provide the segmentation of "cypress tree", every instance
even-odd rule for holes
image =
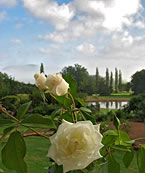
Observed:
[[[44,73],[44,67],[42,62],[40,68],[40,73]]]
[[[109,71],[107,67],[106,69],[106,86],[108,90],[109,88]]]
[[[96,68],[96,93],[98,93],[99,87],[99,71],[97,67]]]
[[[122,89],[122,74],[120,69],[119,71],[119,85],[118,86],[120,92]]]
[[[115,69],[115,91],[117,94],[118,90],[118,71],[116,67]]]
[[[110,80],[110,93],[114,92],[113,91],[113,73],[111,71]]]

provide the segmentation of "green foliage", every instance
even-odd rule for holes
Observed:
[[[77,84],[75,80],[73,79],[69,73],[67,73],[64,77],[65,81],[69,84],[69,91],[73,97],[74,98],[76,98],[77,94]]]
[[[86,85],[87,87],[89,74],[86,68],[81,66],[82,65],[76,64],[75,63],[74,67],[72,66],[64,67],[62,70],[62,75],[65,76],[68,72],[73,78],[74,79],[75,79],[77,83],[78,88],[78,92],[86,92],[87,90]]]
[[[132,91],[134,91],[134,94],[140,94],[145,92],[145,70],[140,70],[142,71],[137,71],[136,73],[132,75],[131,85],[132,87]]]
[[[141,94],[143,95],[138,95],[131,98],[128,104],[125,108],[124,110],[128,116],[128,118],[129,118],[135,121],[139,121],[143,122],[145,117],[145,94]]]
[[[40,68],[40,73],[44,73],[44,66],[42,62]]]
[[[119,110],[120,112],[111,111],[105,112],[98,112],[99,110],[97,106],[88,108],[82,99],[78,98],[76,93],[77,88],[75,80],[68,74],[66,74],[65,79],[70,85],[69,91],[66,95],[57,97],[53,96],[53,99],[56,99],[54,103],[58,102],[60,104],[53,109],[53,104],[47,106],[47,102],[47,100],[49,104],[49,99],[44,100],[46,101],[43,104],[40,95],[36,91],[31,95],[32,101],[26,102],[24,103],[20,102],[15,105],[15,112],[10,113],[6,112],[6,116],[10,119],[0,119],[0,126],[3,126],[3,133],[0,142],[3,145],[1,155],[2,161],[6,168],[14,170],[18,173],[27,173],[27,167],[24,158],[26,154],[26,146],[23,137],[32,134],[26,134],[20,135],[21,127],[34,132],[39,136],[46,138],[48,141],[48,149],[50,145],[49,137],[51,133],[47,134],[43,133],[36,129],[37,128],[45,129],[50,132],[51,130],[55,131],[62,121],[62,119],[66,120],[73,123],[77,123],[77,121],[86,121],[90,120],[96,126],[96,120],[103,119],[108,121],[112,120],[116,130],[108,130],[103,133],[103,137],[102,142],[103,146],[100,151],[102,158],[96,160],[89,165],[85,169],[81,170],[70,171],[70,173],[92,173],[97,172],[101,169],[103,164],[107,165],[108,173],[120,173],[120,164],[116,158],[114,153],[119,152],[125,153],[123,159],[124,164],[127,169],[132,162],[134,155],[133,145],[137,139],[131,140],[127,133],[120,130],[121,123],[118,116],[125,116],[122,112],[129,111],[129,109]],[[145,171],[145,148],[143,144],[138,151],[137,160],[139,171],[141,173]],[[49,168],[48,169],[50,173],[62,173],[63,171],[62,165],[58,166],[49,158],[48,163]],[[69,70],[68,69],[76,75],[77,74],[77,80],[80,80],[78,73],[81,75],[85,73],[87,78],[87,74],[85,69],[78,65],[76,65],[74,70],[72,67],[67,69],[65,72]],[[99,81],[101,81],[98,86],[98,89],[104,93],[105,87],[103,88],[105,82],[104,78],[99,77]],[[138,108],[138,113],[139,115],[140,108],[144,105],[144,96],[141,99],[143,102]],[[29,110],[30,106],[35,109]],[[89,81],[86,77],[84,81]],[[80,92],[82,88],[81,82]],[[0,110],[4,113],[3,109]],[[17,100],[16,98],[12,97],[12,98]],[[24,130],[23,133],[27,133]],[[45,96],[47,99],[47,94]],[[38,107],[39,103],[41,105]]]
[[[117,94],[118,90],[118,71],[116,67],[115,69],[115,91]]]
[[[22,137],[20,132],[16,131],[17,132],[13,132],[10,136],[8,142],[2,150],[2,161],[3,163],[8,169],[12,169],[16,170],[17,173],[27,173],[27,167],[25,162],[24,159],[26,152],[26,148],[25,143]]]
[[[120,166],[118,162],[114,159],[113,155],[109,154],[108,163],[108,173],[120,173]]]
[[[32,127],[37,128],[35,127],[40,128],[49,128],[47,129],[52,128],[56,128],[55,124],[50,117],[46,117],[48,118],[42,116],[38,114],[34,114],[29,116],[28,117],[21,121],[22,125],[25,125],[27,127]]]
[[[120,121],[116,115],[114,115],[114,118],[113,123],[117,130],[119,130],[120,125]]]
[[[4,126],[8,126],[14,124],[15,124],[15,122],[11,120],[7,119],[0,119],[0,127]]]
[[[133,159],[134,155],[134,150],[132,148],[130,152],[127,151],[124,156],[123,159],[124,164],[126,168],[128,168]]]
[[[29,102],[24,104],[19,107],[17,113],[16,118],[19,120],[21,120],[28,110],[32,102],[32,101]]]
[[[144,148],[140,148],[137,155],[137,162],[139,170],[139,173],[141,173],[145,172],[145,149]]]
[[[0,144],[1,144],[7,135],[14,130],[15,126],[11,126],[9,127],[8,127],[3,130],[3,134],[1,138],[0,139]]]

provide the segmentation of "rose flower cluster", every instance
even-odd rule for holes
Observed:
[[[67,121],[63,120],[61,125],[58,128],[56,133],[52,136],[50,138],[51,145],[49,149],[48,154],[47,156],[54,160],[55,161],[57,165],[63,165],[63,172],[65,173],[71,170],[77,170],[86,168],[90,163],[102,157],[99,151],[103,146],[101,142],[102,140],[102,136],[100,133],[100,124],[98,125],[93,125],[91,121],[79,121],[75,123],[71,123]],[[48,75],[46,79],[44,72],[40,74],[35,74],[35,79],[37,87],[41,90],[47,90],[52,94],[55,96],[62,96],[66,94],[67,94],[69,88],[69,84],[63,79],[61,74]]]

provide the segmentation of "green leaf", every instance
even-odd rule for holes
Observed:
[[[75,80],[73,79],[69,73],[67,73],[64,77],[65,80],[68,84],[69,82],[69,91],[73,97],[74,99],[76,97],[77,91],[77,84]]]
[[[120,165],[118,163],[118,161],[117,163],[113,156],[109,154],[108,165],[108,173],[120,173]]]
[[[72,100],[69,98],[65,96],[67,95],[63,96],[58,96],[56,97],[56,101],[60,104],[61,104],[66,108],[72,105]]]
[[[123,161],[126,168],[128,168],[134,157],[134,151],[135,150],[131,149],[130,148],[131,152],[126,152],[123,158]]]
[[[80,98],[76,98],[77,101],[84,107],[86,107],[86,102],[82,99]]]
[[[115,130],[108,130],[103,134],[105,135],[118,136],[118,132]]]
[[[47,118],[42,116],[39,114],[34,114],[32,115],[31,115],[25,119],[21,121],[22,124],[28,127],[32,127],[37,128],[35,127],[40,128],[56,128],[55,124],[52,120],[51,117]]]
[[[62,114],[62,118],[67,121],[69,122],[73,122],[72,116],[70,112],[65,112],[67,113]]]
[[[137,156],[137,164],[139,169],[139,173],[144,173],[145,171],[145,149],[144,148],[140,148],[138,151]]]
[[[92,113],[93,112],[89,109],[85,107],[81,107],[80,110],[84,112]]]
[[[106,153],[107,148],[112,146],[114,144],[116,137],[112,136],[104,136],[102,140],[102,144],[105,146],[100,150],[101,154],[101,155],[105,155]]]
[[[0,127],[5,126],[9,126],[15,124],[15,122],[11,120],[5,119],[0,119]]]
[[[127,133],[126,133],[122,131],[118,131],[119,133],[119,139],[116,139],[115,144],[118,145],[131,146],[131,144],[126,143],[126,141],[130,141],[130,138]]]
[[[82,112],[84,111],[80,112],[82,113],[82,116],[85,121],[88,120],[89,120],[95,125],[96,125],[96,121],[94,117],[92,116],[94,115],[91,115],[86,112]]]
[[[8,140],[8,142],[2,150],[2,161],[5,166],[9,169],[13,169],[18,173],[27,173],[27,167],[25,161],[24,163],[24,159],[26,152],[26,148],[25,143],[22,137],[20,132],[16,131],[17,132],[13,132],[10,136]]]
[[[116,145],[112,147],[113,149],[122,151],[126,151],[130,152],[131,150],[126,147],[127,146],[120,145]]]
[[[113,123],[116,129],[119,130],[120,125],[120,121],[115,114],[114,117]]]
[[[23,117],[27,112],[32,102],[31,100],[30,102],[28,102],[20,106],[17,113],[16,118],[20,120],[23,118]]]
[[[2,137],[0,139],[0,144],[1,144],[7,135],[13,130],[14,130],[15,126],[11,127],[9,127],[5,129],[4,129]]]

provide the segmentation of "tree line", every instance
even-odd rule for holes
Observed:
[[[122,72],[116,68],[115,69],[114,73],[107,68],[106,69],[105,77],[103,77],[99,74],[99,70],[96,66],[96,74],[94,75],[90,75],[85,67],[82,66],[78,64],[73,65],[75,66],[70,66],[64,67],[61,71],[61,72],[63,76],[68,73],[75,79],[77,83],[78,89],[77,88],[78,93],[85,93],[89,95],[95,94],[104,95],[110,95],[111,93],[115,93],[124,91],[128,92],[131,88],[133,92],[134,90],[134,94],[144,93],[145,91],[145,70],[142,70],[132,75],[132,77],[131,82],[123,82]],[[1,98],[8,95],[27,94],[32,94],[36,92],[37,92],[36,86],[33,84],[28,84],[21,82],[17,81],[13,78],[5,73],[0,73],[0,98]],[[44,71],[44,67],[42,62],[40,68],[40,73]]]
[[[113,74],[112,70],[109,74],[109,70],[110,69],[106,68],[106,73],[105,77],[103,77],[99,74],[99,70],[100,69],[96,68],[96,74],[94,75],[89,75],[89,74],[86,68],[78,64],[76,64],[73,66],[64,67],[61,72],[63,76],[68,73],[70,73],[75,80],[77,81],[78,87],[78,92],[81,93],[87,93],[90,95],[94,94],[105,95],[109,95],[114,92],[117,93],[123,91],[129,91],[130,87],[129,87],[128,83],[123,83],[122,78],[122,72],[116,68],[115,69],[115,73],[114,77]]]

